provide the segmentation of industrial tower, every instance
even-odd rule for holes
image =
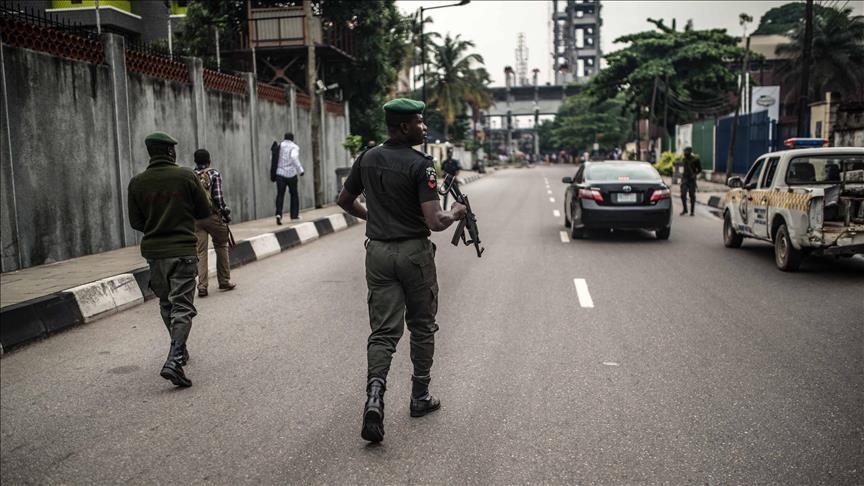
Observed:
[[[527,86],[531,84],[528,78],[528,49],[526,40],[526,36],[524,32],[519,32],[517,39],[517,48],[515,49],[516,71],[516,75],[520,86]]]
[[[584,82],[598,72],[601,58],[600,39],[600,32],[602,24],[600,0],[553,0],[553,67],[555,74],[555,85],[561,85],[576,82]]]

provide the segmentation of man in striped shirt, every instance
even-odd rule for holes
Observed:
[[[277,195],[276,200],[276,216],[277,224],[282,225],[282,215],[285,192],[286,186],[290,193],[290,216],[292,220],[300,219],[299,210],[298,175],[303,176],[305,172],[299,160],[299,147],[294,141],[294,135],[290,132],[285,134],[284,138],[279,147],[279,157],[276,172]]]

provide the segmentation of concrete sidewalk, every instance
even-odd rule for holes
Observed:
[[[136,246],[85,256],[2,274],[0,281],[0,308],[68,289],[109,277],[147,267],[147,263]],[[264,218],[230,226],[236,241],[246,240],[259,235],[291,227],[342,212],[335,204],[320,209],[308,210],[301,213],[302,220],[292,222],[286,218],[281,227],[277,225],[274,217]]]
[[[698,180],[697,184],[696,203],[718,209],[723,209],[723,202],[726,194],[729,190],[728,186],[706,180]],[[672,185],[672,178],[667,176],[663,176],[663,180],[672,190],[673,197],[680,198],[681,193],[679,184]]]

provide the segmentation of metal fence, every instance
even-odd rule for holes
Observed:
[[[732,173],[745,174],[750,166],[759,156],[771,151],[771,138],[772,124],[766,111],[739,116],[733,155]],[[716,128],[716,141],[714,153],[715,161],[715,172],[726,172],[729,145],[732,131],[733,117],[729,116],[718,120]]]

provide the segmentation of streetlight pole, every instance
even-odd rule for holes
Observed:
[[[470,0],[462,0],[457,3],[432,7],[420,7],[420,40],[421,56],[422,72],[421,76],[422,86],[422,100],[425,106],[427,100],[426,67],[426,48],[424,40],[424,11],[450,7],[462,6],[470,3]],[[423,151],[427,153],[428,141],[424,139]]]
[[[806,112],[809,100],[809,79],[811,59],[812,37],[813,0],[807,0],[805,7],[805,22],[804,43],[802,55],[802,70],[800,80],[798,108],[797,133],[797,137],[805,137],[808,131],[807,122],[808,118]]]

